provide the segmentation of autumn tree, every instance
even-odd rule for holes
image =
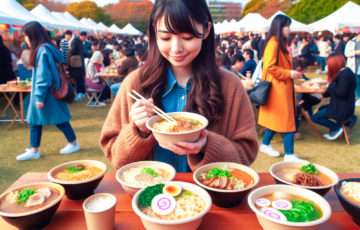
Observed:
[[[291,7],[293,0],[251,0],[246,4],[242,13],[243,18],[247,13],[259,13],[266,18],[268,18],[278,11],[281,10],[283,11]]]
[[[311,23],[323,18],[327,16],[335,11],[341,7],[350,0],[331,0],[333,1],[325,0],[300,0],[291,7],[286,13],[293,18],[304,23]],[[351,0],[354,2],[358,4],[360,4],[360,0]]]
[[[130,23],[140,30],[145,33],[147,30],[149,20],[152,8],[153,8],[153,3],[148,0],[134,1],[130,1],[120,0],[119,3],[110,5],[104,7],[105,12],[107,12],[112,18],[114,22],[122,28],[128,23]]]
[[[86,0],[78,3],[77,2],[71,3],[65,8],[65,11],[67,11],[72,14],[72,15],[78,19],[84,18],[90,18],[94,20],[96,22],[102,22],[107,25],[111,25],[112,21],[112,20],[109,14],[105,13],[104,9],[97,6],[95,2]]]

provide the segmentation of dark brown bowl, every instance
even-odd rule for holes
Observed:
[[[285,184],[300,187],[305,188],[317,193],[322,196],[325,196],[330,189],[335,185],[337,184],[339,180],[337,174],[331,170],[325,167],[320,165],[314,164],[317,169],[324,173],[332,179],[333,183],[330,184],[325,186],[305,186],[292,183],[281,178],[276,174],[277,170],[287,167],[300,167],[308,163],[306,163],[298,161],[284,161],[276,163],[270,167],[270,173],[274,179],[274,181],[278,184]]]
[[[53,216],[57,210],[61,202],[63,196],[65,192],[64,188],[58,184],[46,182],[38,182],[40,183],[35,183],[23,185],[10,190],[11,191],[4,192],[0,197],[0,201],[6,195],[12,191],[21,189],[29,186],[36,185],[43,185],[57,189],[59,192],[59,196],[53,201],[43,207],[28,212],[16,213],[8,213],[0,211],[0,216],[8,223],[20,229],[29,230],[41,229],[46,226],[50,223]]]
[[[93,194],[94,191],[100,182],[103,178],[107,170],[107,168],[105,164],[99,161],[91,160],[77,160],[61,164],[50,170],[48,174],[48,179],[53,182],[62,185],[65,189],[65,193],[67,197],[71,200],[81,200],[86,198]],[[68,167],[77,164],[83,164],[92,165],[98,167],[103,170],[100,174],[96,176],[86,180],[76,181],[69,181],[59,180],[54,177],[58,172]]]
[[[214,163],[210,163],[199,168],[195,171],[193,175],[193,179],[196,183],[207,191],[210,195],[214,205],[225,208],[236,207],[234,206],[240,205],[243,200],[253,187],[254,187],[259,183],[260,179],[259,175],[255,171],[249,167],[241,164],[230,162],[218,162]],[[228,190],[213,188],[205,185],[199,181],[199,175],[203,172],[210,170],[214,168],[223,168],[224,166],[241,170],[247,173],[252,176],[254,180],[254,184],[240,190]]]
[[[344,196],[342,194],[340,190],[343,182],[359,182],[360,184],[360,178],[347,178],[349,179],[344,179],[338,182],[338,184],[334,186],[334,189],[337,196],[342,206],[345,210],[352,218],[356,224],[360,226],[360,206],[355,204],[351,202]]]

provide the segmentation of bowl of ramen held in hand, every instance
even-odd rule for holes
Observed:
[[[105,164],[99,161],[93,160],[77,160],[61,164],[55,167],[49,171],[47,176],[49,180],[55,183],[60,184],[65,188],[65,192],[67,197],[72,200],[77,200],[84,199],[93,194],[93,192],[103,178],[107,170],[107,168]]]
[[[193,179],[196,183],[207,191],[210,195],[214,204],[221,207],[227,208],[236,206],[240,204],[249,191],[259,183],[260,179],[258,174],[251,168],[241,164],[230,162],[218,162],[205,165],[199,168],[195,171],[193,175]]]
[[[128,164],[120,168],[116,173],[116,179],[121,185],[125,192],[132,196],[138,191],[143,188],[156,184],[161,183],[166,183],[174,179],[176,172],[175,168],[169,164],[161,162],[155,161],[139,161],[132,163]]]
[[[211,207],[212,203],[211,198],[205,190],[198,186],[191,183],[175,181],[173,181],[164,184],[162,183],[147,187],[137,192],[132,200],[132,207],[135,213],[140,217],[144,227],[148,230],[194,230],[198,228],[201,223],[203,216],[207,214]]]
[[[254,211],[261,226],[264,230],[313,230],[318,229],[319,225],[327,221],[331,215],[331,208],[328,202],[323,197],[316,193],[303,188],[287,185],[268,185],[256,189],[249,194],[248,199],[248,203],[253,212]]]
[[[176,120],[176,122],[171,122],[167,121],[158,115],[151,117],[146,123],[147,128],[151,130],[155,138],[158,142],[161,147],[168,149],[168,145],[172,143],[175,144],[179,142],[194,142],[198,140],[200,136],[201,131],[206,128],[208,124],[208,120],[204,117],[200,115],[195,113],[185,112],[175,112],[166,114],[170,116]]]
[[[326,167],[315,164],[301,162],[291,161],[286,162],[280,162],[272,165],[270,169],[270,173],[274,179],[277,184],[285,184],[292,185],[308,189],[313,191],[323,196],[335,185],[338,183],[338,177],[336,173]]]
[[[0,215],[8,223],[20,229],[39,229],[44,227],[49,224],[52,218],[59,206],[65,192],[63,187],[57,184],[46,182],[40,182],[38,183],[33,183],[19,186],[9,190],[0,195]]]
[[[334,189],[339,200],[342,206],[345,210],[353,219],[356,224],[360,226],[360,178],[349,178],[341,180],[340,180],[337,185],[334,186]]]

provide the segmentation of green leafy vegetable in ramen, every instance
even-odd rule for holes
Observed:
[[[80,164],[77,165],[68,167],[66,170],[72,173],[77,173],[84,170],[85,168],[85,166]]]
[[[301,167],[301,170],[302,172],[314,175],[319,173],[318,169],[316,169],[316,167],[314,165],[310,163],[310,164],[305,165]]]
[[[17,195],[18,201],[17,203],[19,203],[17,204],[24,203],[29,199],[29,197],[35,193],[35,190],[33,189],[24,189]]]
[[[291,200],[292,206],[293,207],[289,210],[278,210],[281,212],[285,215],[288,221],[293,222],[307,222],[319,219],[320,218],[320,214],[315,208],[314,204],[305,201],[301,201],[293,200],[292,202]]]
[[[214,168],[210,170],[206,176],[206,178],[211,179],[217,176],[217,177],[221,177],[225,176],[228,177],[232,177],[229,171],[227,170],[223,170],[218,168]]]
[[[158,173],[154,172],[156,171],[151,168],[143,168],[141,171],[141,173],[145,173],[150,175],[154,177],[157,177],[158,175]]]
[[[161,194],[162,194],[162,191],[165,185],[163,184],[155,184],[157,185],[149,186],[140,194],[139,199],[139,206],[144,207],[152,206],[151,205],[152,200],[156,195]]]
[[[189,191],[185,190],[186,191],[183,191],[180,195],[175,198],[177,200],[178,200],[186,196],[190,196],[193,194]]]

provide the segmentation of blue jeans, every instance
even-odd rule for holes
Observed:
[[[330,129],[330,132],[339,130],[340,128],[340,126],[336,123],[328,119],[327,114],[327,107],[323,107],[325,108],[320,109],[317,113],[311,116],[311,120],[315,123],[319,124],[326,127]]]
[[[318,61],[321,66],[321,70],[324,71],[325,71],[326,63],[326,57],[320,57],[319,55],[318,60]]]
[[[42,133],[42,127],[44,126],[33,125],[35,126],[30,126],[30,147],[35,148],[41,147],[40,146],[41,139]],[[72,127],[69,122],[68,122],[61,124],[57,124],[56,127],[63,132],[68,142],[70,143],[76,140],[76,136],[74,131]]]
[[[355,90],[357,97],[358,101],[360,98],[360,75],[356,75],[356,89]]]
[[[117,93],[122,83],[123,82],[118,82],[120,83],[116,83],[112,85],[111,86],[110,88],[112,93],[114,94],[112,95],[116,96]]]
[[[288,133],[281,133],[283,134],[283,138],[284,150],[286,155],[290,155],[294,154],[294,132],[290,132]],[[270,143],[276,132],[273,131],[267,128],[264,134],[263,142],[261,142],[265,145],[270,145]]]

